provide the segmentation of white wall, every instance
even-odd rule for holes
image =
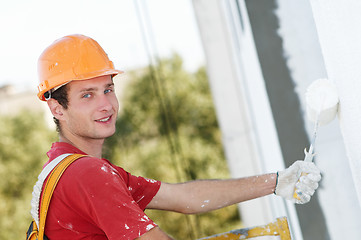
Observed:
[[[260,172],[260,167],[259,163],[252,139],[252,133],[249,129],[250,125],[247,109],[242,91],[239,87],[237,71],[232,54],[233,49],[231,43],[228,31],[224,24],[223,8],[218,0],[194,0],[193,2],[205,51],[207,71],[213,96],[219,124],[222,131],[222,139],[229,167],[233,177],[238,177],[254,175]],[[270,219],[269,215],[269,211],[264,200],[254,200],[240,206],[243,223],[248,226],[267,223]]]
[[[278,0],[279,33],[283,40],[284,54],[303,109],[306,110],[304,94],[310,83],[319,78],[328,77],[336,83],[340,96],[340,118],[327,125],[319,128],[316,144],[317,156],[314,160],[323,172],[323,180],[318,191],[319,201],[325,217],[330,239],[361,239],[360,203],[361,195],[361,102],[360,98],[361,90],[361,29],[358,25],[361,21],[361,0],[351,0],[347,2],[323,0],[300,0]],[[243,31],[234,11],[234,1],[206,0],[193,0],[207,58],[207,67],[218,116],[224,139],[224,145],[233,176],[235,177],[276,170],[282,166],[282,158],[268,101],[252,38],[252,30],[247,20],[247,13],[244,9],[244,1],[239,1],[243,18]],[[240,205],[246,225],[256,225],[262,221],[267,221],[286,209],[291,216],[295,216],[294,208],[273,201],[268,198],[266,202],[252,202]],[[311,139],[313,123],[308,120],[305,112],[303,113],[305,127]],[[301,239],[296,219],[291,227],[296,233],[296,239]],[[262,218],[260,209],[267,209]],[[264,160],[269,156],[273,156],[273,161]]]
[[[209,0],[193,0],[195,10],[207,59],[207,71],[216,108],[218,120],[221,128],[226,156],[233,177],[249,176],[267,172],[274,172],[284,168],[282,156],[263,79],[253,41],[252,33],[244,4],[242,4],[241,10],[244,17],[244,31],[241,31],[240,21],[237,7],[229,1]],[[266,224],[281,216],[288,216],[294,234],[299,240],[303,239],[300,235],[298,221],[295,211],[294,206],[286,203],[280,197],[271,196],[251,201],[240,204],[242,219],[245,226],[254,226]]]
[[[361,37],[359,28],[361,5],[357,0],[352,4],[339,1],[312,1],[317,25],[317,30],[315,25],[309,0],[279,0],[277,13],[280,20],[280,28],[279,33],[283,39],[285,54],[288,60],[288,66],[291,71],[292,77],[296,84],[302,107],[306,110],[304,93],[311,82],[319,78],[328,77],[335,81],[340,91],[341,103],[341,121],[335,120],[330,124],[319,128],[316,144],[316,155],[315,162],[321,168],[323,175],[320,189],[318,190],[320,205],[324,213],[331,239],[361,239],[360,207],[354,182],[360,191],[360,178],[361,171],[360,167],[361,143],[360,134],[361,112],[359,96],[361,92],[361,73],[360,68],[350,67],[360,63],[361,56],[359,43],[361,38],[355,38],[355,34]],[[303,114],[310,139],[313,131],[313,123],[307,119],[307,114]],[[352,177],[350,165],[354,170],[354,177]],[[320,38],[321,48],[318,40],[317,31]],[[343,138],[340,129],[340,124],[343,129]],[[326,63],[326,70],[324,64],[323,57]],[[351,165],[347,159],[347,154],[350,160]],[[359,108],[356,112],[355,107]],[[345,151],[345,142],[347,146]]]

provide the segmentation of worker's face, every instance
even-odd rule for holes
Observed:
[[[114,134],[115,130],[115,124],[119,106],[117,98],[115,94],[113,81],[112,81],[111,76],[101,76],[89,80],[75,81],[68,83],[68,108],[64,110],[64,120],[62,126],[62,131],[65,131],[74,136],[86,139],[103,139]]]

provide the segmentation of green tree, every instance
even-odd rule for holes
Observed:
[[[32,189],[43,164],[47,159],[46,153],[50,146],[51,141],[54,141],[56,134],[48,129],[42,115],[28,112],[23,112],[16,116],[4,116],[0,117],[0,174],[1,178],[0,185],[0,239],[24,239],[26,231],[31,221],[30,208],[30,203],[32,195]]]
[[[209,90],[205,69],[201,68],[193,75],[185,71],[182,66],[182,61],[179,56],[175,55],[170,59],[165,59],[157,67],[147,69],[140,74],[135,71],[131,76],[131,82],[127,89],[121,116],[117,122],[117,133],[107,140],[104,151],[106,157],[134,174],[156,179],[167,182],[176,182],[197,179],[220,178],[228,178],[228,170],[223,154],[220,132],[218,128],[211,96]],[[56,141],[57,136],[56,132],[47,128],[43,116],[37,113],[23,112],[17,116],[0,116],[0,174],[2,178],[0,182],[0,233],[0,239],[22,239],[31,220],[30,209],[31,192],[44,163],[47,159],[46,153],[49,149],[51,142]],[[147,212],[163,229],[178,239],[192,239],[230,230],[239,227],[238,211],[234,205],[211,213],[188,217],[181,214],[157,211],[151,211]]]
[[[176,182],[197,179],[222,178],[229,178],[228,171],[222,148],[220,133],[209,88],[205,68],[200,68],[195,74],[190,74],[183,69],[182,60],[177,54],[171,58],[163,60],[156,66],[144,70],[141,74],[137,72],[130,74],[130,83],[125,92],[122,113],[117,122],[117,133],[106,142],[105,151],[106,155],[116,163],[134,174],[167,182]],[[181,214],[156,211],[149,211],[148,214],[167,232],[178,239],[192,239],[226,231],[239,227],[238,211],[235,205],[227,208],[196,216],[185,216]]]

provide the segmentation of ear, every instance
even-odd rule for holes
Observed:
[[[65,110],[58,102],[58,101],[52,98],[48,100],[47,99],[47,103],[49,108],[52,113],[53,116],[59,120],[62,120],[64,118],[64,114]]]

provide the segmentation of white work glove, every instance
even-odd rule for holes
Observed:
[[[284,198],[292,201],[298,204],[303,204],[309,202],[316,189],[318,188],[318,183],[321,179],[320,171],[316,165],[312,162],[307,162],[299,160],[294,162],[290,167],[284,170],[277,173],[277,183],[275,191],[275,194]]]

